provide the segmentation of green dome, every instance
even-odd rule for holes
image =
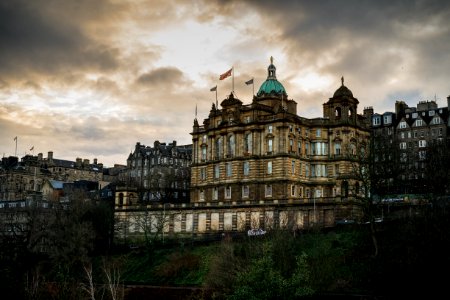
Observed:
[[[258,91],[257,94],[258,98],[260,96],[277,95],[275,96],[283,95],[287,95],[286,91],[283,85],[277,80],[276,75],[276,68],[273,64],[273,58],[271,57],[270,59],[271,63],[268,68],[268,75],[267,80],[263,82]]]
[[[261,86],[257,94],[257,96],[268,95],[273,93],[277,94],[286,93],[286,91],[282,84],[277,80],[275,79],[267,79]]]

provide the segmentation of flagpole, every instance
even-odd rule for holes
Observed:
[[[216,109],[218,109],[218,105],[217,90],[217,85],[215,90],[216,102]]]
[[[15,157],[17,157],[17,135],[15,138]]]
[[[234,65],[232,68],[232,92],[234,95]]]
[[[252,78],[252,83],[253,97],[255,95],[254,90],[254,78]]]

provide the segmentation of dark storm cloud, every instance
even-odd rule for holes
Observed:
[[[116,68],[118,51],[114,48],[98,42],[91,38],[85,26],[89,25],[89,19],[102,18],[101,14],[107,12],[100,9],[93,9],[97,14],[92,13],[88,14],[89,6],[81,9],[90,2],[65,1],[61,2],[53,1],[5,1],[0,4],[0,67],[3,76],[27,76],[34,73],[41,74],[55,74],[80,69],[110,70]],[[103,7],[99,1],[94,1],[99,7]]]
[[[449,19],[450,5],[449,1],[358,1],[285,1],[281,2],[269,1],[262,1],[252,2],[252,6],[261,11],[267,18],[282,28],[282,33],[279,39],[286,41],[290,44],[289,48],[292,56],[302,56],[316,62],[321,60],[320,53],[328,51],[342,47],[342,51],[335,54],[343,58],[363,55],[367,52],[385,51],[389,47],[398,47],[419,52],[437,51],[437,55],[430,56],[434,62],[443,57],[448,57],[448,48],[450,41],[448,37],[450,25]],[[439,29],[439,33],[430,33],[421,39],[416,37],[416,31],[432,24]],[[366,57],[365,61],[369,61],[371,57]],[[354,49],[360,50],[359,55]],[[382,60],[379,66],[383,65]]]
[[[183,74],[179,69],[172,67],[161,67],[163,68],[158,68],[148,72],[140,75],[136,81],[139,85],[140,84],[147,86],[155,87],[159,87],[162,85],[170,85],[175,83],[179,84],[184,81]]]

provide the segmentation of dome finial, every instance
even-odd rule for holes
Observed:
[[[343,87],[344,85],[344,76],[341,77],[341,83]]]
[[[270,59],[271,64],[273,64],[273,56],[271,56]]]

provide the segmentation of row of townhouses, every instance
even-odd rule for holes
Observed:
[[[78,182],[77,186],[93,187],[80,181],[96,182],[100,197],[114,202],[118,230],[117,237],[127,239],[138,238],[146,229],[136,225],[142,217],[148,217],[149,231],[180,235],[245,230],[253,228],[287,227],[300,230],[315,225],[324,227],[333,226],[341,219],[364,219],[360,200],[372,194],[408,199],[404,195],[425,194],[430,190],[430,157],[435,148],[448,146],[450,121],[448,107],[438,107],[435,101],[422,101],[414,108],[401,101],[395,102],[395,112],[375,113],[372,107],[365,107],[362,114],[357,113],[359,102],[341,78],[341,85],[323,105],[323,115],[314,119],[298,116],[296,101],[289,98],[287,91],[277,77],[272,59],[267,70],[267,77],[249,103],[245,103],[232,92],[219,104],[213,104],[208,116],[201,123],[195,117],[192,132],[192,145],[177,145],[176,141],[167,144],[155,141],[153,146],[136,144],[125,165],[116,165],[112,168],[105,168],[96,160],[78,159],[74,162],[55,159],[50,151],[47,157],[26,155],[19,162],[17,157],[3,158],[0,170],[0,201],[2,208],[38,195],[47,201],[67,200],[68,184]],[[370,186],[355,170],[362,167],[361,155],[369,153],[381,180]],[[441,172],[440,193],[449,194],[449,173]],[[434,169],[448,165],[448,152],[444,151]]]

